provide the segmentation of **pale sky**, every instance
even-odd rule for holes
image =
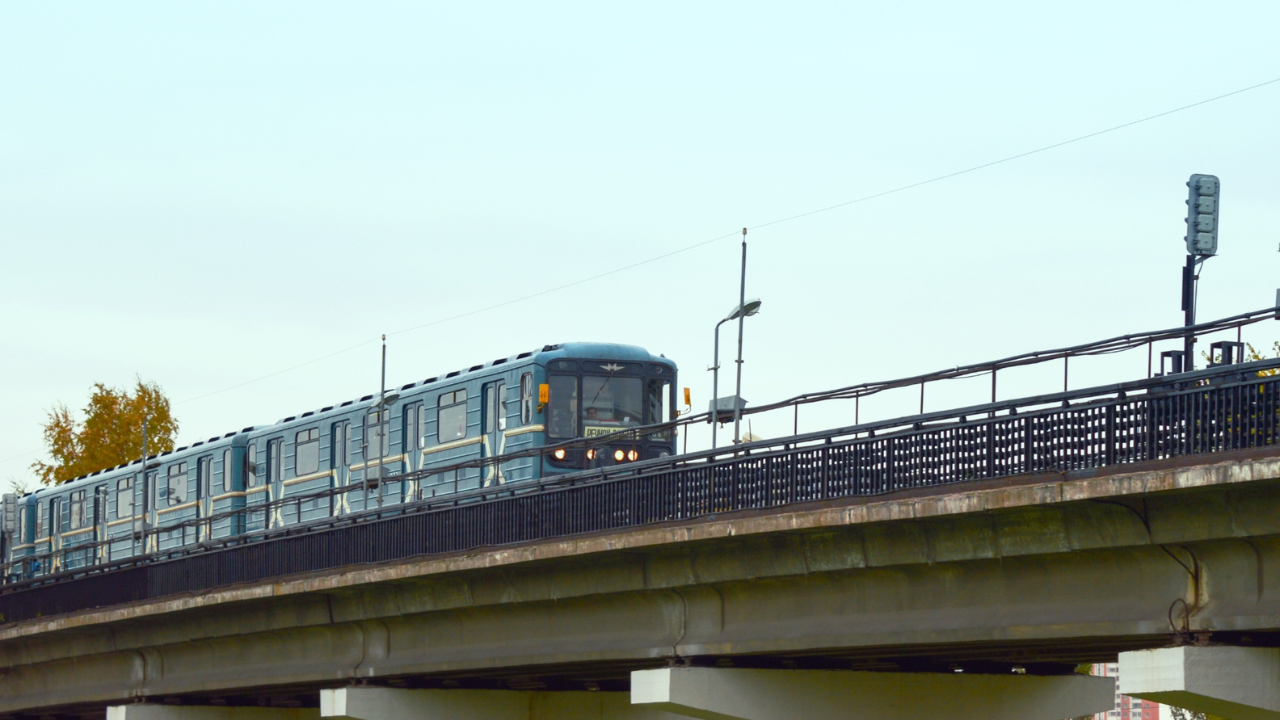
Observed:
[[[675,359],[700,411],[710,398],[713,325],[738,302],[738,229],[751,226],[747,293],[765,300],[761,314],[748,320],[743,395],[757,404],[808,391],[894,377],[1180,323],[1178,295],[1187,176],[1212,172],[1223,181],[1221,255],[1206,264],[1199,296],[1202,320],[1270,306],[1279,285],[1280,82],[976,172],[787,222],[757,226],[1061,142],[1278,78],[1280,2],[1201,2],[652,4],[208,3],[59,4],[27,2],[0,5],[0,389],[0,481],[24,479],[42,447],[39,425],[54,402],[82,407],[94,382],[129,386],[136,376],[159,383],[174,401],[182,444],[372,392],[378,379],[378,334],[389,333],[390,386],[561,341],[631,342]],[[1073,386],[1144,376],[1145,354],[1073,365]],[[1002,395],[1053,391],[1060,367],[1002,381]],[[848,404],[801,411],[801,431],[852,422]],[[931,409],[983,400],[983,381],[930,393]],[[726,235],[731,237],[565,289],[544,292]],[[755,434],[772,437],[790,431],[791,416],[753,421]],[[864,405],[863,415],[911,412],[914,398]],[[1245,336],[1264,345],[1280,338],[1280,324],[1258,324]],[[721,355],[732,355],[735,337],[726,327]]]

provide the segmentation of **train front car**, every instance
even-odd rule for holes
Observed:
[[[673,455],[676,448],[676,433],[672,427],[656,429],[649,427],[675,419],[676,366],[674,362],[634,346],[592,343],[566,343],[538,354],[537,361],[544,370],[546,444],[553,445],[573,440],[600,440],[567,445],[544,454],[543,476],[592,468],[616,466]]]

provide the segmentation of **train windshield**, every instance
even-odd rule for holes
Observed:
[[[604,435],[642,424],[644,404],[641,378],[619,377],[611,375],[584,375],[582,380],[583,420],[583,437],[592,437]]]
[[[547,431],[549,438],[561,439],[597,437],[645,425],[671,420],[671,380],[664,378],[645,378],[615,374],[587,373],[582,375],[552,375],[548,376],[549,396]],[[665,442],[671,439],[670,429],[648,434],[649,439]]]

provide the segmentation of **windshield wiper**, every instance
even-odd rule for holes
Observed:
[[[595,395],[587,405],[590,406],[594,406],[595,402],[611,380],[614,374],[611,370],[608,375]]]

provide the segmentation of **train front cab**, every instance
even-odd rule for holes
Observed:
[[[599,443],[557,449],[544,455],[544,476],[593,468],[606,468],[673,455],[676,449],[675,429],[643,430],[603,439],[620,432],[671,421],[675,418],[676,396],[676,366],[671,360],[651,356],[641,349],[618,346],[601,346],[596,350],[582,348],[585,356],[560,358],[548,361],[545,366],[546,404],[545,409],[546,443],[550,445],[577,439],[603,438]]]

